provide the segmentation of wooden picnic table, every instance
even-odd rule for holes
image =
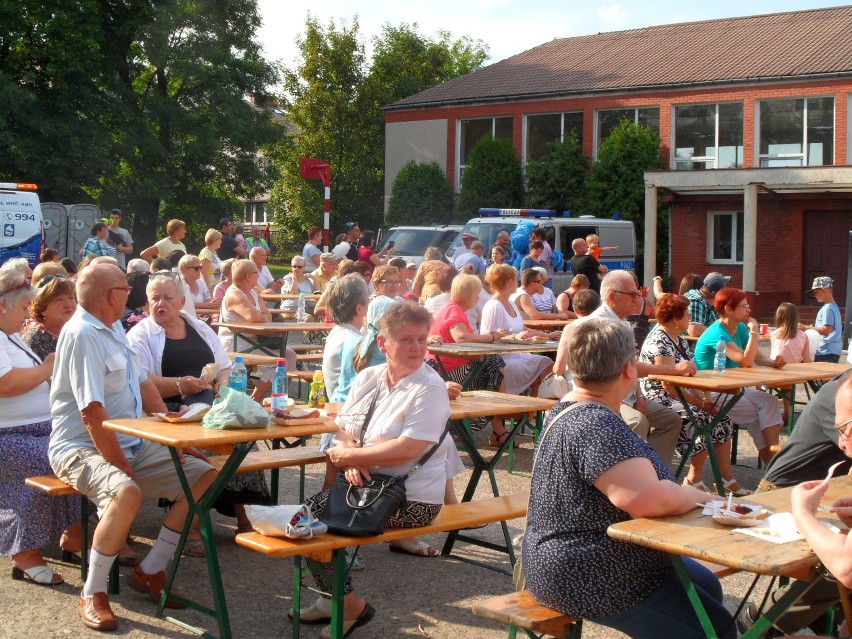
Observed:
[[[261,293],[260,296],[265,301],[273,301],[296,300],[300,298],[299,294],[287,293]],[[318,301],[321,295],[316,293],[312,293],[310,294],[304,294],[304,299],[311,301]]]
[[[848,369],[849,365],[818,362],[808,363],[789,364],[780,369],[764,366],[729,368],[722,374],[707,370],[700,370],[693,376],[659,375],[655,374],[649,375],[650,379],[667,382],[673,385],[690,419],[694,425],[700,424],[699,420],[695,419],[693,408],[686,400],[683,389],[693,389],[722,394],[717,401],[718,411],[706,428],[695,427],[690,447],[682,459],[676,474],[679,478],[686,464],[695,441],[702,434],[709,441],[714,428],[729,412],[741,397],[741,389],[758,386],[781,387],[815,381],[827,381]],[[720,496],[726,493],[713,446],[706,446]]]
[[[470,359],[479,363],[472,367],[462,384],[464,390],[469,390],[473,382],[478,376],[485,364],[485,358],[489,355],[497,355],[517,353],[543,353],[556,352],[558,348],[558,341],[552,340],[541,343],[518,343],[508,339],[503,339],[493,343],[446,343],[439,345],[429,345],[427,350],[435,356],[438,368],[444,378],[448,379],[446,369],[441,359],[442,356],[464,359]]]
[[[461,501],[467,502],[472,500],[483,472],[487,473],[491,484],[492,492],[495,497],[500,495],[494,470],[517,434],[529,421],[529,413],[535,412],[535,428],[541,429],[544,413],[555,405],[557,400],[478,390],[464,392],[456,399],[450,402],[450,420],[462,420],[465,426],[456,431],[461,444],[469,456],[473,466],[471,476]],[[490,417],[493,416],[515,416],[513,427],[507,429],[509,435],[487,461],[479,451],[471,430],[470,420],[477,417]],[[502,525],[505,547],[480,541],[476,538],[453,531],[447,536],[442,554],[449,555],[454,544],[458,540],[506,552],[514,565],[515,557],[508,527],[505,520]]]
[[[780,544],[733,532],[732,528],[716,523],[711,517],[702,515],[699,507],[683,515],[657,518],[639,518],[611,525],[606,532],[613,539],[662,551],[668,553],[685,588],[691,587],[690,579],[683,566],[682,557],[688,557],[760,575],[778,576],[796,579],[788,594],[773,605],[742,639],[751,639],[761,636],[767,629],[810,585],[818,574],[819,560],[804,540]],[[790,488],[784,488],[742,498],[736,501],[758,504],[774,512],[790,512]],[[832,479],[821,504],[829,505],[838,498],[852,494],[852,477],[843,476]],[[819,516],[845,530],[845,527],[833,513]],[[693,604],[700,619],[707,616],[702,605],[697,599]],[[715,637],[710,628],[704,626],[709,637]]]
[[[248,343],[250,347],[249,351],[259,350],[268,355],[275,355],[275,353],[264,346],[258,341],[247,336],[280,337],[280,353],[284,353],[289,334],[296,332],[328,332],[336,325],[317,322],[286,322],[267,322],[253,323],[247,322],[219,323],[218,326],[223,326],[232,332],[234,336],[234,349],[238,350],[238,339],[242,339]]]
[[[167,574],[167,580],[156,614],[162,618],[165,603],[168,597],[179,599],[187,606],[216,618],[221,639],[228,639],[232,636],[212,523],[209,512],[217,498],[236,472],[254,442],[262,440],[279,441],[288,438],[296,438],[298,443],[303,443],[305,437],[338,430],[332,419],[327,419],[320,423],[291,426],[269,425],[263,428],[217,430],[204,428],[200,423],[168,423],[152,417],[135,419],[106,420],[103,425],[110,430],[167,446],[181,482],[189,510],[179,542]],[[170,593],[182,556],[182,552],[195,515],[199,518],[214,606],[209,608],[186,598]],[[206,492],[197,500],[192,496],[178,453],[179,448],[221,448],[232,446],[227,460]]]

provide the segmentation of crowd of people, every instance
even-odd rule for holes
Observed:
[[[391,550],[429,558],[439,553],[413,534],[456,498],[452,480],[465,468],[447,431],[450,406],[466,382],[471,389],[538,395],[549,375],[564,376],[569,387],[548,417],[536,453],[523,555],[528,589],[543,605],[641,637],[699,637],[702,628],[666,554],[609,539],[605,528],[626,519],[681,514],[715,497],[702,478],[709,447],[713,447],[725,489],[740,497],[751,493],[737,481],[729,460],[734,424],[747,428],[768,471],[759,491],[795,484],[814,476],[810,469],[845,457],[838,449],[834,421],[841,419],[839,447],[846,452],[852,400],[852,375],[825,386],[804,413],[790,442],[777,454],[783,405],[767,392],[750,388],[707,438],[694,436],[715,418],[721,398],[695,390],[681,394],[651,375],[691,376],[713,366],[721,342],[726,367],[781,366],[798,361],[838,361],[842,328],[829,277],[817,277],[812,290],[822,307],[813,325],[801,325],[795,305],[780,305],[774,331],[763,338],[744,294],[719,273],[685,276],[677,294],[665,292],[655,279],[653,301],[631,272],[605,268],[598,236],[574,239],[571,287],[557,295],[552,291],[552,251],[541,228],[534,229],[520,271],[507,262],[508,233],[489,248],[468,232],[452,264],[433,246],[419,266],[394,256],[392,247],[376,251],[375,234],[351,221],[328,253],[321,250],[322,228],[310,227],[302,252],[292,257],[290,274],[276,279],[266,265],[272,249],[254,226],[249,236],[229,218],[207,232],[198,255],[186,252],[186,223],[170,219],[166,236],[132,259],[133,241],[116,212],[96,223],[77,263],[66,264],[49,248],[34,269],[18,259],[0,268],[0,531],[0,553],[11,557],[15,577],[50,586],[64,581],[41,556],[41,549],[56,542],[71,555],[81,550],[79,504],[73,497],[53,498],[23,487],[26,476],[54,473],[89,498],[99,513],[78,611],[85,626],[110,631],[119,625],[107,598],[107,575],[117,557],[134,566],[128,585],[158,602],[165,584],[165,569],[177,546],[188,508],[166,447],[109,431],[102,422],[213,402],[229,374],[234,339],[226,325],[213,330],[209,321],[263,323],[273,319],[263,293],[321,293],[309,316],[332,324],[323,346],[322,371],[329,401],[340,403],[336,432],[322,437],[327,466],[323,488],[306,502],[321,518],[337,475],[358,486],[376,472],[407,477],[406,502],[386,525],[413,529],[410,537],[393,542]],[[825,487],[806,483],[794,491],[793,512],[802,532],[838,580],[852,582],[845,542],[820,526],[812,516]],[[494,343],[506,338],[559,340],[555,358],[526,352],[491,355],[475,367],[469,359],[432,356],[429,344]],[[236,475],[214,506],[237,521],[237,533],[252,530],[244,505],[268,502],[270,493],[262,472]],[[159,496],[169,507],[154,545],[141,561],[127,542],[143,496]],[[717,578],[696,562],[685,565],[716,632],[736,636]],[[814,621],[835,599],[830,582],[775,626],[790,633]],[[202,494],[216,476],[203,451],[184,450],[184,472],[194,495]],[[369,623],[376,611],[345,579],[344,634]],[[331,601],[323,595],[300,611],[303,623],[330,622]],[[501,417],[483,417],[475,427],[489,426],[488,445],[503,448],[510,433]],[[526,320],[570,321],[565,330],[541,331],[525,327]],[[252,398],[260,403],[272,386],[268,371],[254,381]],[[678,484],[671,471],[678,458],[688,457],[688,475]],[[328,570],[312,569],[320,592],[330,593]],[[205,555],[197,530],[184,551],[189,556]],[[852,522],[852,498],[834,504],[842,520]],[[748,626],[758,613],[751,605],[736,624]],[[349,554],[353,570],[364,566],[354,547]],[[772,342],[769,357],[757,349],[761,338]],[[805,330],[817,334],[814,357]],[[297,311],[296,300],[284,300],[282,310]],[[211,363],[218,369],[211,379],[201,373]]]

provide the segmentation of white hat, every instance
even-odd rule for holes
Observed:
[[[345,258],[349,251],[351,247],[349,243],[344,241],[340,243],[333,248],[331,252],[333,255],[339,259]]]

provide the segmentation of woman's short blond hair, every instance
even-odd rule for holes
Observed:
[[[384,264],[375,268],[372,275],[372,279],[375,284],[379,283],[390,275],[394,275],[401,276],[398,267]]]
[[[257,266],[250,260],[240,259],[234,261],[231,266],[232,278],[236,284],[242,283],[248,275],[258,271]]]
[[[456,276],[453,280],[451,287],[451,299],[461,306],[472,307],[474,306],[482,289],[482,282],[476,275],[462,273]]]
[[[36,288],[39,282],[39,281],[47,275],[61,275],[68,276],[67,272],[61,264],[57,262],[46,262],[38,264],[33,270],[33,273],[31,279],[31,285]]]
[[[220,231],[212,228],[205,233],[205,245],[209,246],[218,240],[222,239],[222,235]]]
[[[590,288],[590,282],[587,276],[583,274],[577,274],[571,281],[570,286],[576,288],[580,287],[585,288]]]
[[[76,290],[74,282],[65,276],[53,278],[38,289],[36,297],[34,298],[30,307],[30,315],[32,319],[39,323],[43,323],[45,319],[44,313],[51,302],[62,295],[72,295],[76,298]],[[50,274],[64,275],[64,268],[62,274],[52,273]]]
[[[493,264],[486,270],[486,280],[493,289],[500,291],[506,289],[510,284],[515,286],[518,279],[518,272],[514,267],[508,264]]]
[[[173,235],[182,229],[186,229],[186,224],[182,220],[176,219],[172,219],[168,221],[166,229],[169,236]]]
[[[228,277],[232,277],[232,268],[235,261],[238,261],[234,258],[230,258],[225,260],[221,263],[221,272],[223,276]]]

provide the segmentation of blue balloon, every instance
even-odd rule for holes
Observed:
[[[552,252],[551,259],[551,264],[554,270],[561,270],[565,260],[563,255],[561,251],[556,250]]]

